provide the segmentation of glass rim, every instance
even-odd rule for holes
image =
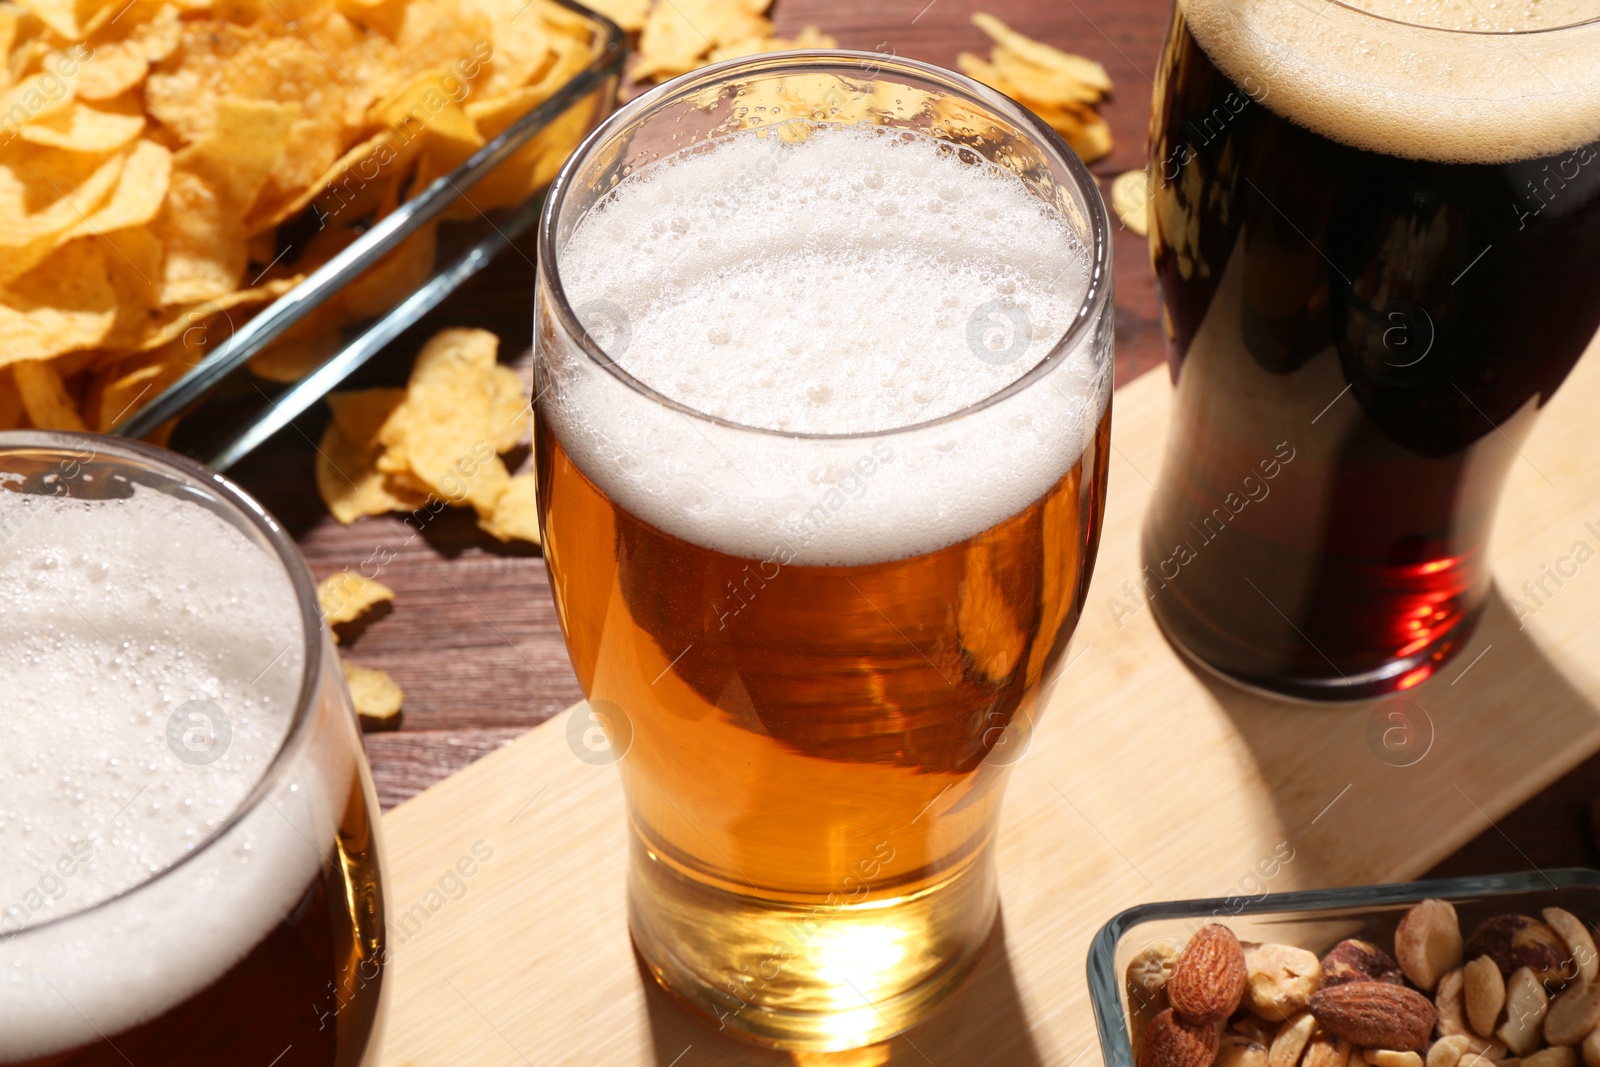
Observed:
[[[289,727],[269,763],[228,817],[195,845],[158,872],[102,900],[66,914],[0,934],[0,946],[51,927],[60,927],[133,897],[197,859],[267,801],[268,788],[285,778],[292,758],[305,745],[321,685],[323,662],[322,620],[314,583],[295,543],[279,521],[231,479],[180,454],[137,439],[68,431],[21,430],[0,432],[0,465],[8,454],[28,450],[76,454],[86,449],[94,453],[90,459],[72,459],[86,465],[105,454],[143,465],[176,481],[214,496],[261,536],[289,579],[301,612],[303,659],[301,682]]]
[[[739,57],[702,67],[661,84],[625,104],[599,124],[571,155],[551,184],[539,225],[536,251],[540,284],[550,286],[552,310],[565,334],[576,342],[588,360],[643,397],[696,420],[738,431],[796,440],[840,441],[878,439],[916,432],[964,419],[1039,384],[1082,340],[1109,301],[1112,286],[1110,221],[1097,182],[1082,160],[1047,123],[1003,94],[964,75],[933,64],[872,52],[837,49],[806,49]],[[887,70],[898,70],[963,93],[1003,116],[1066,169],[1070,182],[1084,199],[1089,227],[1089,283],[1070,324],[1027,371],[1005,386],[975,402],[938,417],[880,430],[837,433],[795,432],[745,424],[703,412],[654,389],[623,369],[579,322],[561,280],[555,232],[578,170],[617,130],[658,105],[736,74],[791,70],[827,73],[838,70],[875,71],[869,77],[875,80]]]
[[[1349,0],[1327,0],[1333,5],[1358,16],[1411,29],[1455,37],[1487,37],[1492,38],[1527,37],[1539,34],[1562,32],[1588,26],[1600,25],[1600,15],[1578,21],[1557,26],[1541,27],[1521,30],[1513,29],[1476,30],[1426,25],[1379,14],[1362,8]]]

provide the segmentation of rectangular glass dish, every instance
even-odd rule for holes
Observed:
[[[549,0],[586,24],[591,35],[591,59],[551,96],[521,115],[464,161],[374,223],[362,235],[261,311],[247,318],[221,307],[193,315],[194,348],[203,353],[183,375],[111,431],[118,435],[155,439],[216,469],[224,471],[332,389],[481,269],[536,222],[553,169],[614,109],[627,50],[624,33],[610,21],[569,0]],[[379,302],[364,300],[365,315],[353,324],[307,339],[308,316],[337,298],[389,288],[381,274],[405,254],[408,241],[434,244],[427,277]],[[508,207],[480,209],[473,199],[473,190],[520,178],[531,166],[538,188]],[[248,364],[298,346],[306,353],[304,374],[262,374]]]
[[[1600,871],[1581,869],[1558,870],[1276,894],[1253,898],[1230,898],[1146,904],[1129,908],[1108,921],[1092,939],[1087,962],[1089,988],[1105,1067],[1134,1067],[1125,972],[1135,954],[1159,939],[1179,948],[1202,925],[1218,921],[1230,927],[1242,941],[1285,943],[1303,947],[1321,956],[1343,938],[1360,937],[1391,948],[1395,927],[1410,905],[1427,898],[1447,899],[1456,907],[1464,934],[1490,916],[1509,912],[1537,916],[1545,907],[1563,907],[1591,926],[1600,921]]]

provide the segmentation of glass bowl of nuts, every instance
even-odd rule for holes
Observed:
[[[1103,926],[1090,946],[1088,977],[1106,1067],[1600,1067],[1600,964],[1594,931],[1600,920],[1600,871],[1573,869],[1413,883],[1142,905],[1125,910]]]

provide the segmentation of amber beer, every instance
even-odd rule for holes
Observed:
[[[1305,0],[1179,0],[1159,74],[1151,149],[1153,200],[1151,244],[1178,394],[1165,466],[1144,532],[1142,591],[1173,643],[1216,670],[1250,685],[1310,699],[1360,697],[1419,684],[1462,647],[1484,607],[1491,581],[1485,550],[1501,488],[1536,417],[1600,326],[1600,22],[1568,26],[1593,13],[1584,3],[1548,3],[1526,9],[1537,23],[1493,24],[1473,5],[1441,5],[1431,26],[1401,23],[1433,9],[1383,0],[1344,5]]]
[[[1024,755],[1049,680],[1079,616],[1101,526],[1109,423],[1109,323],[1089,265],[1104,252],[1009,172],[926,136],[810,122],[734,132],[642,165],[587,209],[542,264],[537,359],[540,402],[536,448],[546,557],[571,658],[595,720],[606,728],[630,802],[630,923],[636,947],[661,983],[724,1028],[788,1048],[844,1048],[872,1043],[916,1021],[961,978],[985,942],[997,909],[992,843],[1008,767]],[[608,185],[580,155],[548,209],[563,219],[561,197]],[[723,75],[747,91],[764,80],[759,66]],[[929,78],[910,63],[885,78]],[[586,151],[606,161],[604,130]],[[1104,211],[1089,192],[1084,218]]]
[[[59,1067],[99,1065],[370,1067],[376,1060],[384,1003],[385,915],[374,803],[347,695],[319,625],[312,585],[287,536],[230,487],[197,467],[169,465],[154,448],[71,435],[0,434],[0,616],[22,623],[0,632],[0,685],[7,694],[7,741],[0,754],[0,854],[0,1064]]]

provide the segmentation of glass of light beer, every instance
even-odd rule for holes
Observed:
[[[1178,0],[1157,82],[1151,146],[1151,246],[1177,392],[1168,454],[1144,533],[1145,588],[1166,635],[1198,661],[1243,684],[1306,699],[1362,698],[1419,684],[1464,645],[1492,585],[1484,552],[1502,486],[1536,417],[1600,327],[1600,21],[1582,0],[1506,6],[1378,0]]]
[[[0,685],[5,709],[0,773],[0,1064],[59,1067],[123,1064],[349,1067],[376,1064],[386,991],[382,867],[376,804],[347,691],[322,624],[313,583],[290,537],[260,506],[220,475],[141,442],[73,434],[0,432]]]
[[[637,950],[663,986],[723,1028],[781,1048],[841,1050],[889,1037],[924,1015],[968,970],[997,916],[992,844],[1003,787],[1078,617],[1094,557],[1104,499],[1113,342],[1105,209],[1085,168],[1046,126],[999,94],[939,68],[866,54],[814,52],[732,61],[663,85],[624,108],[586,142],[553,186],[541,229],[536,322],[537,461],[546,559],[570,656],[589,703],[584,726],[605,729],[622,774],[631,819],[630,924]]]

